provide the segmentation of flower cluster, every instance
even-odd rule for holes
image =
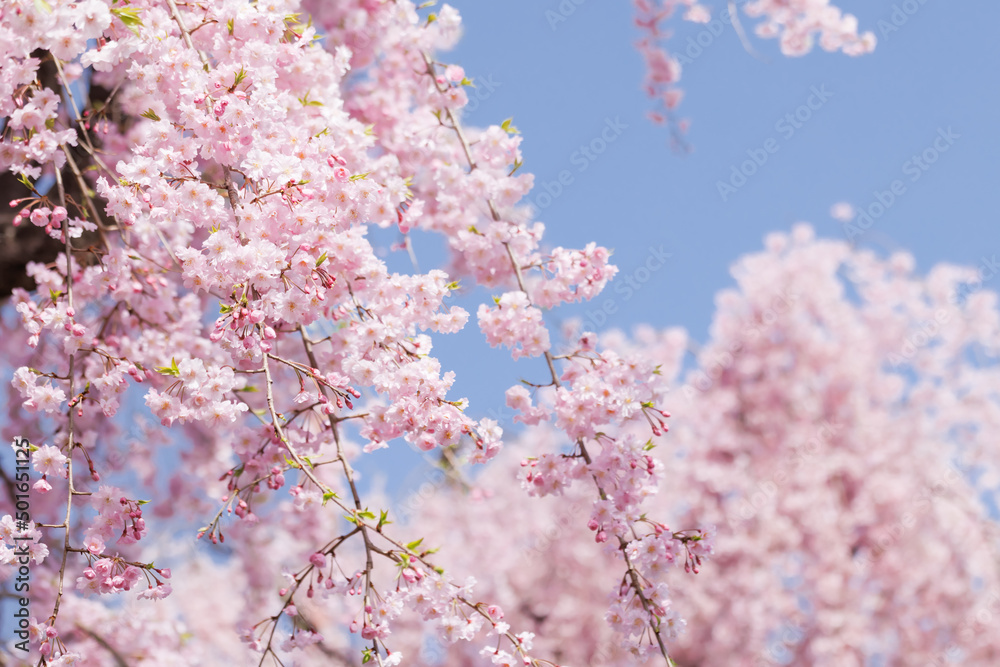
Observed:
[[[755,28],[758,37],[779,39],[782,54],[791,57],[803,56],[812,50],[818,35],[820,47],[827,51],[840,51],[851,56],[858,56],[873,52],[877,39],[872,31],[860,33],[857,18],[851,14],[845,14],[828,0],[750,0],[740,4],[745,14],[752,18],[760,19]],[[682,56],[668,52],[667,45],[674,32],[667,26],[677,11],[683,9],[682,20],[700,24],[716,21],[717,27],[711,28],[713,36],[725,27],[718,17],[713,18],[708,8],[694,0],[633,0],[635,24],[642,35],[635,45],[645,61],[646,70],[643,85],[647,94],[658,105],[648,113],[653,122],[670,124],[674,146],[682,145],[682,137],[688,126],[688,120],[675,118],[675,112],[683,97],[683,92],[678,86],[682,72]],[[735,25],[746,48],[751,48],[744,35],[735,3],[729,3],[725,23]]]

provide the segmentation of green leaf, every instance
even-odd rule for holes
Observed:
[[[512,124],[512,117],[505,120],[501,123],[501,128],[509,134],[520,134],[519,130]]]
[[[460,281],[454,281],[450,283],[446,286],[447,290],[451,291],[459,289],[460,285]]]
[[[317,268],[319,267],[324,263],[328,256],[328,252],[324,252],[317,260],[315,265]]]
[[[310,91],[307,91],[305,95],[298,99],[303,106],[323,106],[322,102],[317,101],[313,100],[309,100],[309,95]]]
[[[135,9],[112,8],[110,11],[131,31],[138,36],[139,32],[137,27],[143,25],[139,15],[139,10]]]
[[[241,66],[240,70],[235,74],[235,78],[234,82],[233,87],[234,88],[240,84],[247,76],[248,72]]]
[[[351,181],[355,181],[363,179],[364,179],[372,172],[366,172],[362,174],[355,174],[349,177],[350,182]]]
[[[48,13],[52,13],[52,8],[50,4],[44,0],[35,0],[34,4],[37,10],[41,12]]]
[[[154,112],[155,111],[151,108],[141,114],[141,118],[142,117],[149,119],[153,121],[159,121],[162,119]]]
[[[322,501],[322,505],[325,506],[329,500],[338,498],[337,494],[332,491],[328,491],[324,493]]]
[[[138,9],[116,8],[111,8],[111,13],[120,19],[126,26],[142,25]]]
[[[170,366],[164,366],[153,369],[157,372],[161,374],[179,377],[179,370],[176,363],[176,360],[172,358]]]
[[[422,543],[423,539],[424,538],[420,538],[416,540],[407,544],[406,546],[407,550],[411,551],[415,551],[418,546]]]

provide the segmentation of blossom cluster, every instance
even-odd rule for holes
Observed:
[[[739,3],[746,16],[759,20],[753,30],[760,38],[778,38],[782,54],[791,57],[804,56],[812,50],[818,37],[820,47],[826,51],[839,51],[851,56],[859,56],[872,52],[876,45],[876,37],[872,31],[860,33],[857,18],[824,0],[751,0]],[[688,120],[676,118],[675,114],[684,93],[678,86],[682,73],[681,59],[667,49],[674,32],[669,25],[676,12],[683,10],[682,19],[700,25],[714,20],[707,6],[694,0],[633,0],[635,23],[642,35],[635,45],[645,61],[646,70],[643,88],[657,106],[648,113],[653,122],[670,124],[674,146],[682,145],[682,136],[688,126]],[[729,2],[727,24],[733,24],[748,50],[752,48],[746,39],[735,4]]]

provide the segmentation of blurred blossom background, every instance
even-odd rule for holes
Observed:
[[[669,127],[649,120],[655,106],[642,89],[644,69],[631,5],[585,0],[451,1],[463,15],[464,37],[441,61],[461,65],[474,84],[462,119],[470,127],[511,122],[522,133],[523,171],[535,175],[529,199],[549,247],[607,246],[620,273],[598,299],[545,312],[553,331],[594,331],[608,350],[658,363],[672,432],[655,451],[665,473],[656,507],[679,529],[715,526],[718,551],[697,576],[679,573],[670,585],[676,608],[689,622],[674,656],[681,666],[802,664],[849,666],[1000,664],[1000,562],[996,429],[1000,427],[998,290],[1000,278],[997,202],[1000,84],[999,4],[911,0],[842,0],[838,4],[879,40],[873,53],[857,57],[815,49],[801,57],[784,57],[777,42],[752,36],[755,19],[740,15],[749,48],[731,23],[718,19],[728,2],[705,2],[714,18],[705,24],[673,20],[666,48],[683,68],[675,120],[688,129],[676,143]],[[508,349],[490,349],[473,318],[461,333],[434,337],[434,353],[457,377],[450,398],[469,398],[468,416],[497,420],[509,448],[489,465],[464,471],[471,496],[442,469],[439,452],[423,453],[401,441],[357,459],[364,491],[379,493],[398,521],[412,524],[458,573],[492,560],[481,589],[498,599],[518,626],[538,631],[542,651],[575,665],[627,664],[606,625],[607,592],[621,572],[596,546],[586,523],[593,491],[576,488],[558,502],[528,498],[517,479],[522,458],[565,444],[545,425],[526,436],[504,392],[521,381],[546,383],[549,371],[539,357],[512,361]],[[372,229],[369,237],[393,272],[446,264],[448,251],[438,236],[412,231],[412,253],[401,248],[399,231]],[[467,665],[480,647],[460,646],[448,652],[401,627],[398,642],[429,664]],[[493,293],[463,287],[451,302],[473,313]],[[132,425],[128,437],[141,439],[154,430]],[[135,397],[127,418],[149,412]]]

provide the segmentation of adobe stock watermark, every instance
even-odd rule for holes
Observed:
[[[570,156],[569,161],[571,165],[575,166],[578,173],[583,173],[616,141],[629,126],[620,120],[620,115],[613,119],[605,117],[605,125],[598,134],[588,142],[579,146]],[[563,169],[558,174],[555,181],[542,181],[540,188],[536,186],[536,190],[545,189],[534,197],[532,203],[539,211],[547,208],[564,193],[567,188],[574,183],[575,177],[570,169]]]
[[[841,429],[841,425],[826,419],[803,445],[794,447],[791,452],[774,471],[769,479],[757,482],[756,487],[750,495],[743,498],[735,514],[727,514],[727,524],[732,528],[752,519],[765,507],[769,505],[777,495],[779,489],[790,477],[793,470],[810,462],[821,454]]]
[[[689,66],[714,44],[715,40],[723,34],[727,26],[732,26],[734,16],[729,7],[740,7],[746,4],[748,0],[739,0],[722,8],[717,16],[710,19],[696,35],[689,36],[683,50],[671,53],[671,57],[684,67]]]
[[[14,534],[13,538],[12,563],[18,565],[13,576],[16,606],[13,616],[14,633],[21,641],[13,644],[18,651],[28,652],[30,617],[30,600],[28,596],[30,588],[30,557],[28,545],[32,540],[27,536]],[[18,533],[27,532],[31,524],[30,511],[30,444],[25,438],[17,437],[12,444],[15,455],[15,473],[12,477],[15,494],[15,510],[14,514],[15,528]]]
[[[918,13],[922,6],[926,4],[928,0],[905,0],[900,3],[893,4],[891,13],[887,19],[879,19],[876,24],[882,40],[888,41],[893,33],[898,32],[912,17]]]
[[[773,638],[767,644],[765,650],[756,656],[752,663],[753,667],[772,667],[776,665],[789,665],[793,655],[793,648],[805,638],[804,628],[786,622],[780,629],[773,634]]]
[[[585,312],[583,326],[584,330],[590,330],[597,331],[607,323],[611,317],[619,311],[619,301],[628,302],[650,281],[655,273],[662,269],[673,255],[665,251],[663,245],[658,246],[649,246],[647,256],[643,263],[628,272],[622,272],[613,279],[613,292],[618,296],[605,298],[599,302],[592,302]]]
[[[502,82],[494,81],[493,74],[489,74],[484,77],[478,77],[472,78],[472,86],[465,86],[468,101],[462,109],[463,112],[472,112],[478,109],[479,105],[489,99],[498,88],[502,86]]]
[[[425,503],[436,495],[447,481],[447,473],[438,466],[427,470],[423,473],[424,481],[403,499],[393,504],[396,516],[401,522],[406,523],[409,519],[418,514]]]
[[[582,523],[582,518],[586,518],[586,513],[591,503],[576,499],[569,506],[561,508],[546,527],[534,530],[529,540],[520,553],[522,559],[532,563],[537,562],[538,556],[547,552],[554,544],[574,530],[579,530]]]
[[[985,591],[980,600],[966,615],[958,629],[958,640],[966,645],[970,644],[977,635],[985,631],[992,633],[997,632],[997,626],[1000,621],[1000,587]],[[942,667],[961,663],[963,649],[959,643],[951,642],[944,651],[929,656],[927,664]]]
[[[933,318],[920,323],[915,331],[905,338],[898,351],[889,355],[888,361],[892,366],[897,367],[911,362],[918,351],[931,343],[938,338],[943,327],[951,321],[952,312],[945,309],[938,309],[935,313]]]
[[[951,304],[957,305],[963,303],[972,294],[978,291],[984,287],[985,283],[989,281],[1000,272],[1000,263],[997,258],[997,254],[994,254],[989,258],[982,256],[979,264],[976,270],[976,276],[975,280],[964,283],[949,295],[948,299]]]
[[[730,173],[727,181],[717,180],[716,187],[723,202],[727,202],[730,197],[747,184],[748,180],[756,174],[781,147],[781,141],[772,136],[767,138],[760,147],[748,149],[745,154],[749,157],[738,165],[731,165]],[[785,114],[775,122],[774,129],[784,141],[788,141],[811,120],[815,112],[820,110],[834,94],[827,89],[825,84],[810,87],[810,93],[805,102],[790,112]]]
[[[468,100],[462,110],[471,112],[476,110],[482,102],[486,101],[503,84],[494,80],[493,74],[489,74],[484,77],[469,77],[473,84],[464,86]],[[353,33],[353,43],[347,44],[357,50],[363,50],[373,46],[377,48],[385,33],[377,27],[369,23]]]
[[[894,179],[885,191],[877,189],[873,193],[874,200],[859,209],[856,218],[843,224],[843,229],[848,241],[853,243],[855,239],[861,236],[869,229],[904,195],[908,192],[907,186],[903,179]],[[938,128],[936,137],[928,146],[905,161],[900,168],[903,176],[908,176],[911,183],[915,183],[946,153],[962,135],[955,133],[950,126],[946,129]]]
[[[855,569],[860,573],[864,573],[907,534],[917,526],[919,516],[927,512],[936,501],[958,482],[963,479],[962,473],[951,465],[946,472],[931,484],[920,489],[912,500],[914,504],[913,511],[907,511],[901,514],[896,521],[880,529],[877,536],[867,550],[858,552],[854,560]]]
[[[730,344],[729,349],[714,354],[708,366],[687,376],[692,379],[682,387],[681,392],[690,401],[700,392],[708,391],[727,369],[735,363],[735,357],[747,344],[755,341],[765,333],[784,315],[788,313],[799,296],[797,292],[787,289],[772,297],[769,303],[752,322],[748,323],[742,328],[738,337]]]
[[[560,24],[568,20],[571,15],[574,14],[578,7],[586,2],[586,0],[560,0],[555,9],[550,9],[545,11],[545,18],[552,31],[555,31]]]
[[[951,321],[954,312],[943,307],[935,311],[933,318],[919,323],[916,329],[906,337],[897,352],[889,355],[888,362],[895,367],[912,362],[918,351],[939,339],[941,332]],[[984,284],[1000,272],[1000,264],[995,253],[990,257],[982,256],[975,273],[975,280],[964,283],[948,295],[948,302],[954,306],[960,305],[972,294],[983,288]]]

